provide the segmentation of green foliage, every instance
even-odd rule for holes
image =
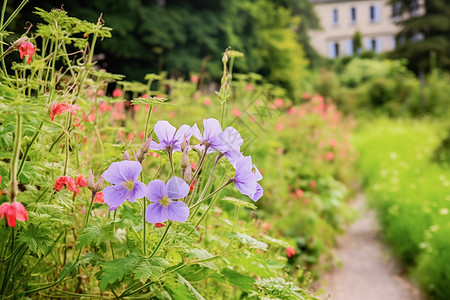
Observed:
[[[378,215],[383,228],[383,236],[393,247],[393,251],[403,262],[413,276],[434,299],[447,299],[450,291],[448,285],[450,258],[448,254],[448,235],[450,228],[448,220],[448,202],[450,173],[448,169],[429,161],[434,151],[444,135],[444,129],[439,122],[426,121],[396,120],[379,119],[366,124],[358,133],[355,138],[356,144],[361,153],[359,163],[360,168],[364,176],[367,194],[370,196],[371,204],[378,209]]]

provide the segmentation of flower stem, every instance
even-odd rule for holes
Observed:
[[[17,197],[18,193],[18,187],[17,170],[21,144],[22,136],[22,118],[21,113],[18,108],[17,113],[17,122],[15,136],[15,143],[14,147],[13,158],[11,166],[11,175],[10,173],[11,181],[11,203],[15,201]]]
[[[189,207],[189,211],[190,210],[194,208],[195,208],[210,198],[215,195],[228,185],[235,181],[232,179],[231,179],[226,182],[226,183],[210,194],[203,199],[199,200],[198,202],[193,205]],[[208,209],[207,212],[209,209],[208,207]]]
[[[160,247],[162,243],[165,239],[170,228],[172,224],[173,223],[169,222],[159,242],[154,250],[149,257],[151,258],[156,254]]]
[[[32,145],[36,139],[39,133],[40,133],[40,129],[42,128],[44,120],[43,122],[42,120],[38,128],[32,139],[28,144],[26,149],[22,157],[22,159],[17,172],[17,177],[20,174],[23,168],[30,149]]]
[[[153,104],[152,106],[151,104],[148,112],[146,121],[145,126],[145,132],[144,132],[145,134],[144,139],[147,139],[148,137],[148,131],[151,118],[153,108]]]

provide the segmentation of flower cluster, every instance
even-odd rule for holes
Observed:
[[[85,187],[87,184],[87,180],[81,175],[78,176],[78,177],[74,179],[69,176],[63,176],[58,178],[55,183],[53,188],[58,192],[66,185],[69,191],[71,191],[75,192],[75,197],[76,197],[79,191],[79,187]]]
[[[114,210],[120,205],[127,200],[131,202],[146,197],[151,203],[146,210],[145,219],[150,223],[161,223],[168,220],[184,222],[189,218],[189,209],[185,201],[175,201],[187,197],[195,181],[190,172],[184,170],[191,170],[192,165],[187,154],[188,150],[194,148],[198,150],[205,156],[210,153],[219,152],[219,158],[224,155],[235,169],[235,175],[229,182],[234,182],[237,189],[243,194],[255,201],[259,200],[263,194],[263,190],[258,181],[262,179],[262,175],[253,164],[250,156],[244,156],[240,150],[243,140],[237,130],[231,126],[222,130],[220,123],[214,118],[203,120],[204,129],[202,134],[197,125],[191,126],[185,124],[177,129],[167,121],[158,121],[153,128],[158,140],[156,141],[151,138],[145,142],[143,147],[140,151],[146,152],[149,148],[153,150],[163,150],[168,152],[170,160],[173,152],[183,152],[181,165],[183,170],[183,178],[173,176],[165,183],[159,179],[150,181],[148,186],[137,180],[142,170],[142,155],[135,156],[137,161],[129,161],[129,155],[125,155],[126,160],[112,163],[104,173],[105,180],[112,184],[103,190],[104,202],[109,205],[110,210]],[[196,145],[189,145],[192,135],[201,142]]]
[[[54,121],[55,116],[58,115],[62,114],[63,112],[67,111],[73,115],[75,115],[76,110],[81,110],[81,109],[78,105],[74,105],[64,102],[66,103],[56,103],[52,106],[50,116],[51,120]]]

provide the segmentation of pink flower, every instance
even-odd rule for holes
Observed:
[[[254,86],[251,84],[246,84],[245,89],[248,91],[253,91],[254,90]]]
[[[120,89],[115,89],[112,94],[112,95],[114,98],[118,98],[123,96],[123,91]]]
[[[145,138],[145,132],[141,131],[141,133],[140,131],[138,135],[141,140],[144,140]]]
[[[283,155],[283,148],[282,147],[278,147],[276,151],[277,153],[281,155],[282,153]]]
[[[19,47],[20,58],[23,59],[23,58],[26,54],[28,57],[27,63],[30,64],[31,60],[32,57],[35,52],[35,47],[32,43],[28,42],[23,42]]]
[[[104,91],[102,90],[98,90],[97,93],[98,98],[99,97],[103,97],[104,95]]]
[[[274,101],[275,106],[280,108],[284,106],[284,102],[283,99],[279,98],[276,98]]]
[[[75,180],[76,185],[79,187],[85,187],[87,183],[87,180],[81,175],[79,175]]]
[[[236,117],[240,117],[242,116],[242,112],[238,109],[237,108],[233,108],[232,111],[232,115]]]
[[[141,98],[149,98],[151,97],[147,94],[144,94],[139,97]]]
[[[0,205],[0,219],[3,219],[3,216],[7,216],[6,217],[7,222],[10,227],[15,227],[16,225],[16,220],[19,221],[23,222],[27,220],[28,220],[27,210],[26,209],[22,203],[14,201],[13,203],[6,202]]]
[[[310,181],[310,184],[309,184],[311,188],[315,188],[317,185],[316,181],[314,180]]]
[[[326,155],[328,161],[333,161],[334,159],[334,153],[330,151],[328,151]]]
[[[310,98],[312,96],[307,92],[306,92],[302,94],[302,98],[306,100]]]
[[[199,79],[200,78],[196,75],[192,75],[190,79],[191,83],[197,83]]]
[[[337,144],[336,140],[332,139],[330,139],[329,143],[332,148],[335,148]]]
[[[205,98],[203,104],[206,106],[210,106],[211,105],[211,101],[210,98]]]
[[[56,103],[52,106],[51,111],[50,117],[53,122],[56,115],[59,115],[63,113],[63,112],[67,111],[73,115],[75,115],[76,110],[81,110],[81,108],[77,105],[73,105],[66,102],[64,103]]]
[[[62,176],[57,179],[53,188],[58,192],[66,185],[69,191],[71,191],[75,192],[75,196],[78,194],[79,190],[77,187],[77,185],[74,179],[68,176]]]
[[[275,126],[275,130],[278,131],[282,131],[285,127],[283,123],[277,123]]]
[[[94,201],[96,203],[104,203],[104,196],[103,192],[98,192],[95,194]]]
[[[287,247],[286,250],[286,254],[288,258],[289,258],[295,255],[295,249],[292,247]]]
[[[303,190],[299,189],[298,188],[295,192],[295,193],[298,198],[302,198],[304,193]]]

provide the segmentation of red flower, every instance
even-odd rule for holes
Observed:
[[[191,83],[197,83],[199,79],[200,78],[196,75],[192,75],[190,79]]]
[[[104,203],[104,196],[103,192],[100,192],[96,193],[96,194],[94,198],[94,202],[97,203]]]
[[[56,181],[54,187],[55,190],[59,191],[66,185],[69,191],[73,191],[75,192],[75,196],[78,194],[79,190],[74,179],[68,176],[61,176],[63,177],[59,177]]]
[[[59,115],[63,113],[63,112],[68,111],[73,115],[75,115],[76,110],[81,110],[81,109],[78,105],[74,105],[67,103],[55,103],[52,107],[50,117],[53,122],[56,115]]]
[[[28,42],[23,42],[19,47],[20,58],[23,59],[24,55],[28,55],[28,58],[27,63],[30,64],[31,60],[32,57],[35,52],[35,47],[32,43]]]
[[[327,152],[326,156],[328,161],[333,161],[334,159],[334,153],[330,151],[328,152]]]
[[[295,249],[292,247],[287,247],[286,250],[286,254],[288,258],[289,256],[289,258],[295,255]]]
[[[113,97],[115,98],[122,97],[123,95],[123,91],[120,89],[115,89],[112,94]]]
[[[205,106],[207,106],[211,105],[211,99],[209,98],[205,98],[203,103],[204,103]]]
[[[190,186],[190,192],[192,192],[194,188],[195,182],[196,184],[196,179],[194,179]]]
[[[304,190],[298,189],[295,191],[296,196],[299,198],[303,197],[304,192],[302,191]]]
[[[161,228],[166,226],[162,223],[156,223],[155,226],[157,228]]]
[[[0,219],[2,219],[4,215],[6,215],[6,219],[9,226],[11,227],[15,227],[16,225],[16,220],[22,222],[28,220],[28,217],[26,208],[20,203],[15,201],[12,203],[7,202],[0,205]]]
[[[240,117],[242,116],[242,112],[238,109],[237,108],[233,108],[232,111],[232,115],[236,117]]]
[[[75,180],[76,185],[79,187],[86,187],[87,181],[82,175],[79,175]]]

